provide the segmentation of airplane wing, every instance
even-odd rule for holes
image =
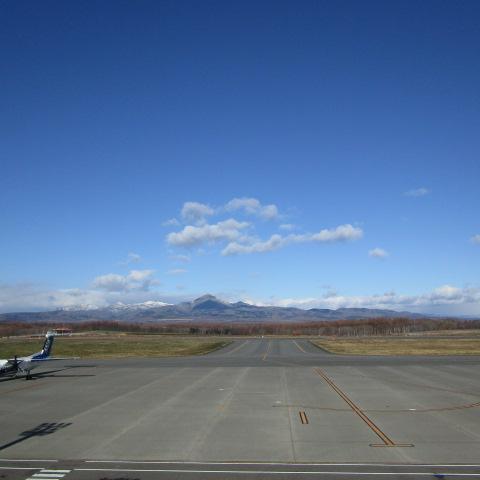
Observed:
[[[46,357],[48,358],[38,359],[32,359],[29,361],[34,362],[44,362],[49,361],[68,360],[73,360],[80,359],[80,357]]]

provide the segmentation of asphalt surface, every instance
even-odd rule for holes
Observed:
[[[0,478],[13,480],[30,478],[103,479],[169,479],[358,478],[480,478],[480,357],[375,357],[330,355],[305,340],[265,339],[239,340],[223,349],[205,356],[176,358],[147,358],[51,363],[28,382],[21,379],[0,381]]]

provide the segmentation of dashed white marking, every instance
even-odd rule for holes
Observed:
[[[54,470],[42,469],[41,473],[61,473],[66,474],[71,472],[71,470],[62,470],[56,469]]]
[[[38,478],[44,478],[49,479],[47,478],[53,479],[62,478],[66,475],[62,473],[37,473],[33,475],[33,477]]]
[[[67,474],[71,472],[71,470],[49,469],[41,469],[40,472],[34,474],[29,478],[26,480],[57,480],[62,478]]]

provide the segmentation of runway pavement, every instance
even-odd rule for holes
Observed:
[[[45,369],[31,381],[17,380],[0,381],[0,479],[48,478],[84,479],[89,478],[174,478],[178,479],[261,478],[480,478],[480,357],[374,357],[330,355],[303,339],[284,339],[253,338],[239,341],[209,355],[180,358],[147,358],[70,362]]]

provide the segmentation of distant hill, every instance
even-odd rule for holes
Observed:
[[[101,308],[90,305],[72,307],[46,312],[21,312],[0,314],[0,322],[62,322],[66,323],[101,320],[110,320],[130,322],[184,321],[195,320],[233,322],[243,321],[258,322],[285,322],[352,319],[379,318],[425,318],[429,316],[406,312],[399,312],[391,310],[360,308],[320,309],[314,308],[307,310],[291,307],[257,306],[242,302],[230,303],[222,301],[212,295],[204,295],[190,302],[183,302],[175,305],[151,301],[143,303],[129,304],[120,303]]]

